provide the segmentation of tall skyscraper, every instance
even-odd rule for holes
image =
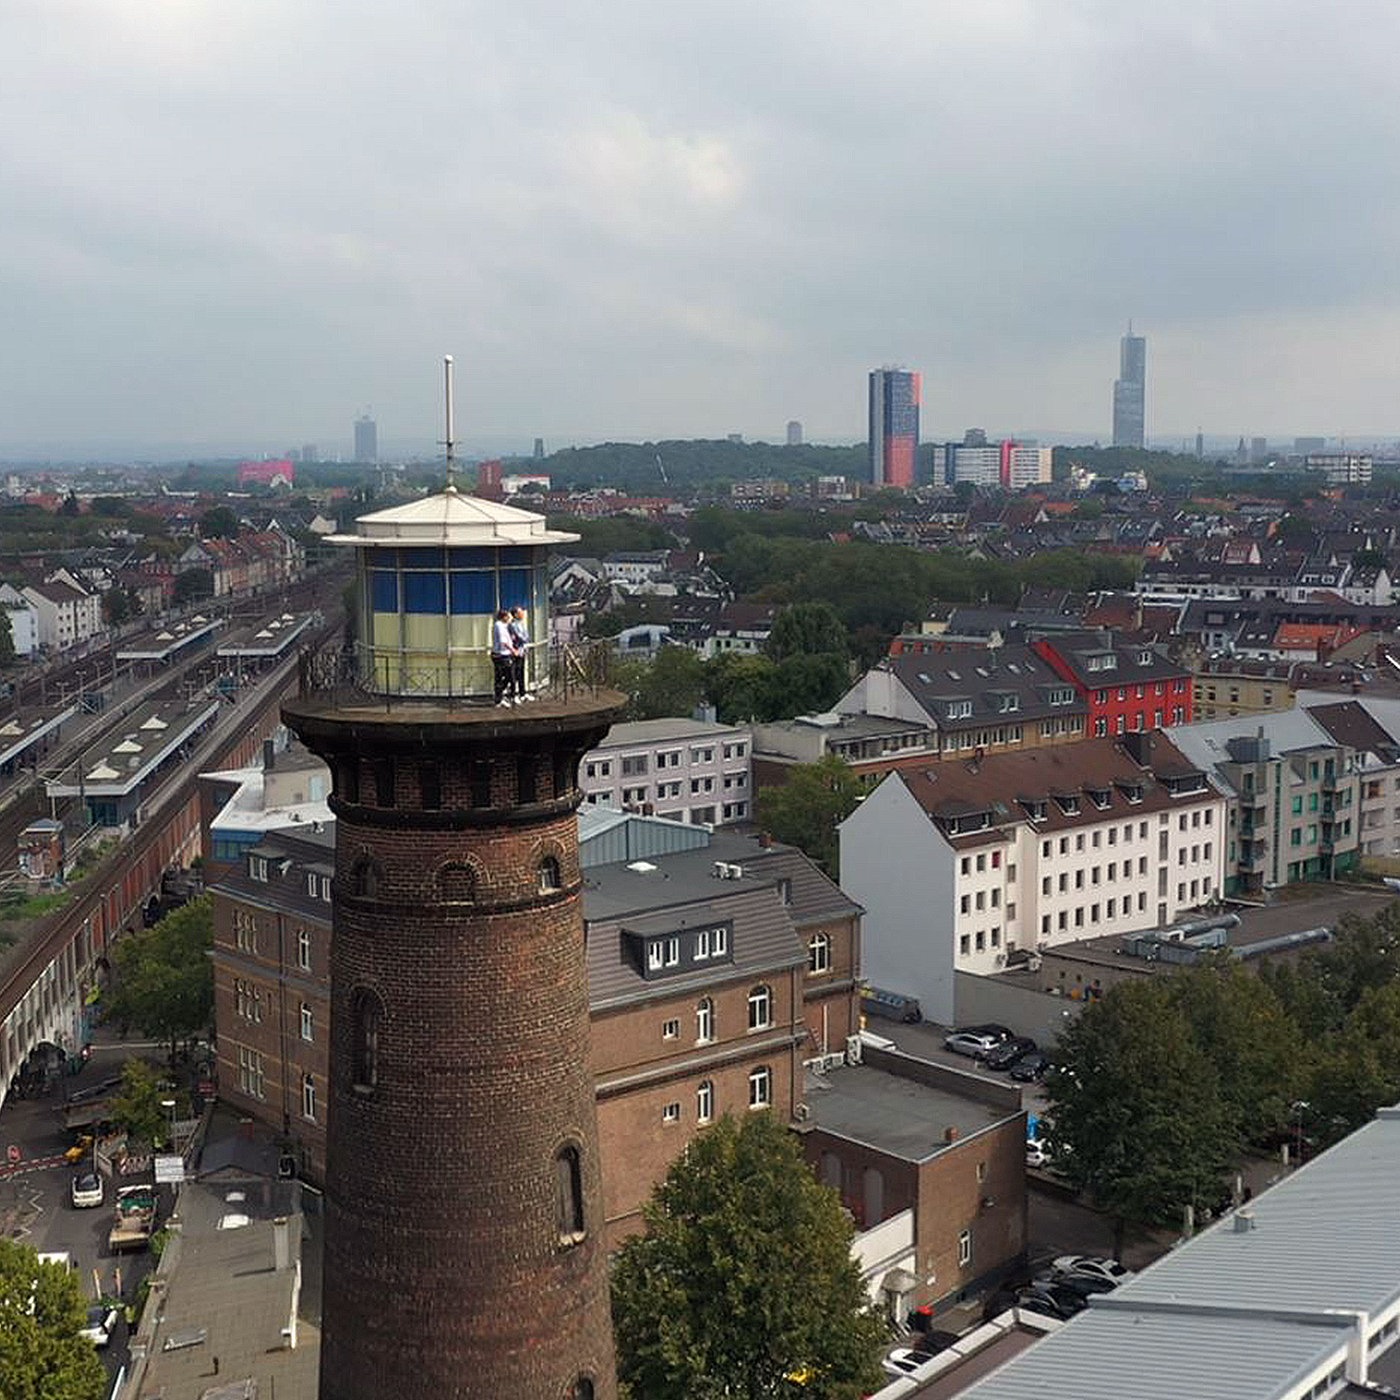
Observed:
[[[1146,338],[1132,334],[1131,322],[1120,343],[1120,377],[1114,382],[1113,399],[1113,446],[1142,448],[1145,443]]]
[[[377,424],[373,418],[366,414],[354,420],[354,461],[364,463],[377,463],[379,459],[377,443]]]
[[[526,666],[531,705],[494,705],[489,630],[495,608],[525,605],[532,638],[548,639],[548,554],[578,536],[549,530],[543,517],[462,494],[450,485],[439,494],[360,518],[356,534],[333,539],[358,554],[359,625],[352,651],[304,659],[299,697],[284,708],[285,722],[331,767],[337,828],[331,907],[329,1089],[320,1396],[325,1400],[513,1400],[616,1399],[592,1060],[577,823],[579,759],[603,739],[625,700],[577,668],[550,677],[547,647],[530,649]]]
[[[888,367],[871,371],[869,377],[869,445],[871,480],[874,485],[906,489],[914,485],[919,437],[919,417],[921,397],[921,377],[919,373]]]
[[[803,427],[800,420],[791,420],[787,423],[786,432],[786,442],[788,446],[799,446],[803,444]]]

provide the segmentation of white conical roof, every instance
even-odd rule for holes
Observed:
[[[493,546],[572,543],[581,538],[576,534],[548,529],[544,516],[462,493],[450,485],[441,492],[410,503],[361,516],[356,522],[357,534],[329,536],[331,543],[367,547],[383,544]]]

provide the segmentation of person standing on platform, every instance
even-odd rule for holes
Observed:
[[[511,693],[513,689],[515,647],[510,628],[510,612],[502,607],[496,614],[492,627],[491,657],[493,669],[495,702],[497,706],[508,707],[512,705]]]
[[[515,606],[509,625],[509,629],[515,650],[512,660],[512,696],[517,704],[534,698],[526,693],[526,667],[530,640],[525,610],[522,606]]]

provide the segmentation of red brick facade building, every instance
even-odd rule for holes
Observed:
[[[1147,644],[1125,644],[1106,632],[1053,634],[1031,643],[1036,654],[1073,687],[1088,705],[1086,736],[1101,738],[1192,723],[1193,679],[1190,669],[1169,659],[1160,649]]]

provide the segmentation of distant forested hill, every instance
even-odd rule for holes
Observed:
[[[655,443],[611,443],[561,450],[550,455],[542,464],[556,487],[612,486],[635,494],[664,494],[666,486],[695,490],[726,487],[732,482],[758,478],[772,478],[801,483],[822,475],[863,476],[868,471],[865,445],[842,447],[811,445],[793,446],[713,440],[680,440]]]

